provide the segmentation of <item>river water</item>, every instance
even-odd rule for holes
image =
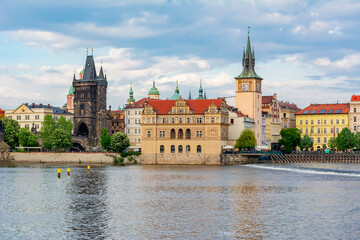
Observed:
[[[71,166],[71,177],[66,176],[66,166],[38,165],[0,165],[0,239],[360,239],[360,164],[304,164],[264,165],[222,166],[92,166],[90,172],[83,166]],[[62,178],[57,179],[57,167],[62,167]]]

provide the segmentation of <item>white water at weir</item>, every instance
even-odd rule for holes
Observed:
[[[285,166],[268,165],[256,164],[248,164],[243,166],[247,167],[265,169],[269,170],[282,171],[287,171],[308,174],[330,175],[339,176],[356,177],[360,177],[360,171],[352,171],[346,170],[318,168],[303,167]]]

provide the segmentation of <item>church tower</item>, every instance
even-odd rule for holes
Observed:
[[[133,99],[133,95],[132,82],[131,84],[129,94],[129,99],[128,97],[127,104],[129,105],[134,103],[135,101],[134,97]]]
[[[153,99],[158,99],[160,98],[160,94],[158,90],[155,85],[155,81],[153,81],[153,85],[151,89],[150,89],[148,94],[148,98]]]
[[[235,78],[236,84],[235,107],[240,111],[245,114],[254,119],[255,124],[254,129],[255,136],[257,141],[257,145],[261,145],[262,133],[262,113],[261,115],[262,107],[262,78],[256,74],[254,67],[255,65],[255,57],[254,50],[251,50],[249,31],[248,32],[248,36],[246,48],[243,52],[243,58],[242,63],[243,69],[240,75]]]
[[[99,75],[97,75],[94,60],[93,54],[91,55],[87,55],[84,71],[81,75],[80,79],[76,79],[74,74],[73,84],[74,92],[74,134],[77,136],[82,136],[88,138],[91,146],[98,145],[100,138],[100,132],[102,129],[109,128],[107,120],[106,106],[107,94],[107,86],[108,84],[106,76],[104,75],[102,65],[100,69]]]

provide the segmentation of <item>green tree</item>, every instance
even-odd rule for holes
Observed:
[[[5,142],[12,148],[19,146],[19,142],[18,137],[20,126],[18,122],[17,121],[10,118],[4,117],[6,118],[2,119],[3,122],[5,126]]]
[[[55,129],[50,138],[50,142],[52,149],[57,150],[65,150],[72,145],[71,134],[69,137],[69,134],[63,129]]]
[[[239,137],[236,141],[235,148],[241,149],[246,148],[254,148],[256,145],[256,140],[254,132],[249,129],[244,129],[241,133]]]
[[[287,129],[282,129],[280,132],[281,138],[279,141],[279,145],[284,147],[284,148],[286,152],[290,152],[298,146],[301,140],[301,133],[299,129],[297,128],[285,128]]]
[[[50,114],[46,115],[43,122],[42,123],[41,130],[39,131],[40,135],[41,140],[42,138],[42,143],[45,148],[50,149],[52,148],[51,137],[56,128],[56,123],[54,119]]]
[[[360,132],[356,132],[355,137],[355,145],[356,149],[360,149]]]
[[[117,152],[121,152],[127,148],[129,146],[130,146],[129,140],[126,134],[119,132],[117,132],[111,136],[110,147],[113,151]]]
[[[101,132],[101,136],[100,143],[103,149],[105,150],[109,150],[110,145],[111,141],[111,137],[108,133],[108,129],[102,129]]]
[[[355,135],[351,132],[349,128],[344,128],[338,135],[336,138],[336,145],[338,150],[342,151],[354,148],[356,144],[356,140]]]
[[[60,116],[60,117],[56,123],[55,128],[57,129],[61,129],[65,130],[65,132],[71,136],[72,135],[73,125],[72,121],[70,119],[66,120],[64,116]]]
[[[313,142],[311,138],[306,134],[301,140],[299,144],[299,146],[301,150],[311,148],[313,146]]]
[[[18,135],[19,143],[20,146],[25,147],[35,147],[39,146],[38,142],[37,141],[37,137],[27,128],[21,128]]]
[[[334,149],[337,147],[336,144],[336,139],[333,137],[331,137],[328,142],[328,144],[329,148]]]

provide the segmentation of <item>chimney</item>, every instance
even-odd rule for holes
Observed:
[[[43,105],[43,104],[41,102],[39,105],[41,109]]]
[[[35,107],[35,103],[32,103],[32,107]]]
[[[28,106],[28,103],[25,103],[26,106]]]
[[[48,104],[47,107],[50,108],[50,104]]]

